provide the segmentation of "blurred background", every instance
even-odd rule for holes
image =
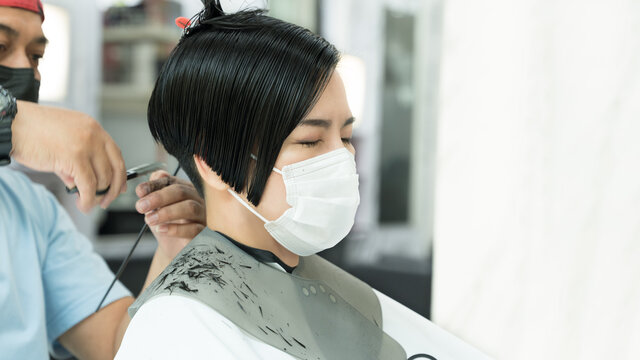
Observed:
[[[633,0],[606,1],[540,0],[232,0],[222,2],[227,12],[247,7],[268,8],[271,15],[306,27],[330,40],[344,54],[340,67],[356,122],[354,136],[360,178],[361,204],[352,234],[335,248],[322,255],[488,354],[500,359],[625,359],[640,358],[640,192],[640,2]],[[202,8],[200,0],[89,1],[45,0],[44,31],[50,42],[40,67],[42,75],[41,102],[84,111],[100,121],[121,148],[128,168],[153,161],[164,161],[172,172],[178,163],[154,143],[147,128],[146,106],[159,69],[182,33],[173,20],[179,16],[191,17]],[[30,173],[56,193],[76,222],[115,271],[128,252],[144,220],[134,209],[136,182],[105,211],[97,210],[88,216],[80,214],[55,177]],[[157,243],[147,234],[136,251],[122,281],[137,295]]]

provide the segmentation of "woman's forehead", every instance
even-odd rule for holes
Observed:
[[[348,105],[345,88],[342,80],[339,74],[335,71],[334,71],[318,100],[309,112],[305,118],[305,120],[310,119],[316,119],[343,122],[352,117],[352,113]],[[304,122],[304,119],[301,123],[301,126]]]

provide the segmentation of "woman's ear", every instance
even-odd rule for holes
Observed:
[[[193,158],[197,169],[203,181],[212,188],[219,191],[227,191],[229,185],[225,183],[217,173],[212,170],[209,166],[200,156],[194,155]]]

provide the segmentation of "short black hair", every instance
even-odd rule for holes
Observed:
[[[233,189],[239,193],[247,189],[248,200],[257,205],[284,141],[311,109],[326,86],[339,60],[339,53],[334,46],[321,37],[302,27],[267,16],[260,10],[247,10],[231,14],[224,14],[218,1],[208,1],[203,11],[194,17],[161,70],[149,102],[148,111],[148,123],[154,139],[162,144],[169,153],[176,157],[200,193],[203,194],[202,182],[193,160],[194,154],[200,157]],[[252,165],[251,154],[255,154],[258,160]]]

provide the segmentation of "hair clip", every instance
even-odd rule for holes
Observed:
[[[191,21],[185,17],[179,17],[175,19],[175,24],[179,27],[184,30],[187,27],[191,25]]]

